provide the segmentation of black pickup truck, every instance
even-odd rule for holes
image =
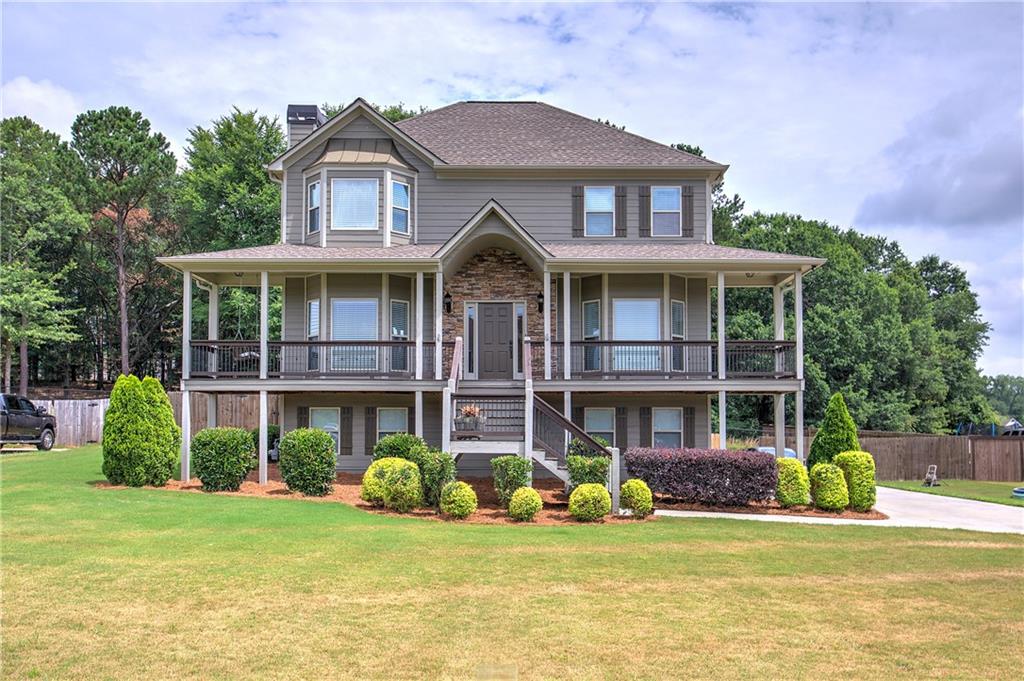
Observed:
[[[50,450],[55,443],[56,423],[55,416],[46,414],[46,407],[37,407],[25,397],[11,394],[1,394],[0,399],[0,447],[6,444],[35,444],[38,450]]]

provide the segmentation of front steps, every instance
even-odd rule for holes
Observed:
[[[457,462],[465,455],[485,454],[492,456],[512,455],[523,456],[525,449],[523,441],[480,440],[451,440],[451,453]],[[568,470],[563,466],[559,465],[557,458],[553,457],[542,450],[534,449],[529,453],[535,464],[540,466],[563,482],[568,482]]]

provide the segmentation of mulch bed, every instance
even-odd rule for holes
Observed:
[[[726,506],[684,502],[661,495],[655,495],[655,509],[662,510],[697,511],[706,512],[759,514],[835,518],[870,520],[883,520],[888,519],[887,515],[873,509],[867,512],[860,512],[847,509],[839,513],[826,511],[809,506],[796,506],[788,508],[782,508],[776,501],[755,503],[745,506]]]
[[[499,506],[492,478],[463,478],[458,478],[471,485],[477,494],[478,504],[477,511],[461,522],[488,524],[545,525],[578,524],[568,513],[568,499],[563,490],[563,483],[557,479],[539,478],[534,480],[533,486],[541,496],[543,506],[531,523],[518,523],[509,518],[506,510]],[[281,479],[278,465],[271,463],[268,467],[268,484],[262,487],[258,483],[258,472],[252,472],[237,492],[216,492],[208,493],[229,496],[254,496],[303,499],[326,502],[342,502],[368,512],[399,517],[413,517],[432,520],[447,521],[445,517],[431,509],[421,508],[406,514],[399,514],[368,504],[360,499],[362,474],[338,473],[332,491],[324,497],[309,497],[290,491]],[[199,493],[204,493],[199,480],[194,478],[188,481],[170,480],[162,489]],[[603,523],[628,523],[649,522],[655,519],[653,515],[643,520],[625,516],[605,516]],[[112,488],[124,488],[104,481],[96,483],[97,487]]]

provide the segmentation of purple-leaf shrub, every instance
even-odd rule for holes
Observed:
[[[751,502],[771,500],[774,496],[778,480],[777,464],[772,454],[754,451],[740,451],[701,449],[670,449],[632,448],[625,453],[625,464],[630,476],[643,480],[654,492],[685,502],[724,505],[745,505]]]

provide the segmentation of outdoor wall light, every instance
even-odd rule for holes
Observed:
[[[446,291],[443,297],[443,305],[445,313],[451,313],[452,311],[453,300],[450,292]]]
[[[543,291],[537,293],[536,299],[537,301],[537,312],[543,312],[544,306],[544,296]]]

